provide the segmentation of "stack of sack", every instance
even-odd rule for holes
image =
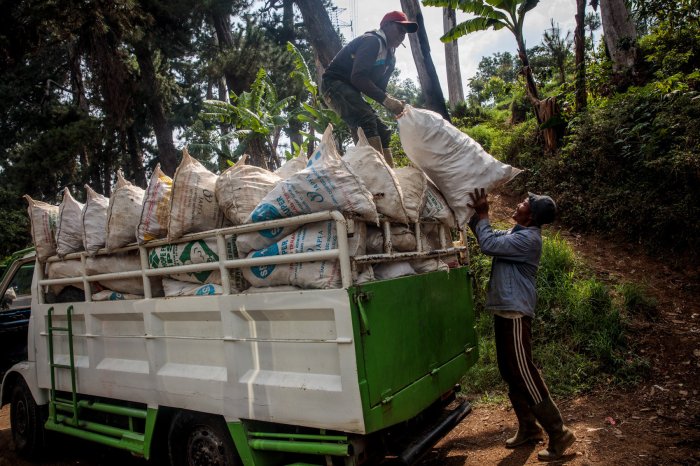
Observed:
[[[55,254],[62,258],[73,252],[87,251],[86,274],[91,275],[111,272],[140,270],[139,254],[133,252],[94,257],[99,250],[114,251],[136,241],[139,245],[158,239],[176,240],[187,234],[234,225],[261,222],[334,209],[360,220],[349,242],[350,255],[380,254],[388,250],[399,252],[436,250],[451,246],[450,228],[463,228],[471,215],[469,193],[478,187],[491,191],[515,177],[520,171],[493,158],[474,141],[434,112],[407,107],[398,120],[400,140],[413,165],[394,169],[388,166],[383,156],[370,146],[361,130],[358,141],[341,159],[329,125],[311,159],[301,156],[288,161],[274,173],[259,167],[246,165],[247,155],[217,177],[185,151],[173,180],[156,167],[145,191],[125,180],[120,171],[110,199],[99,194],[86,185],[86,203],[81,205],[66,188],[60,206],[54,206],[26,197],[37,257],[43,261]],[[338,248],[335,221],[325,221],[296,227],[284,227],[243,234],[227,242],[226,251],[219,251],[215,239],[149,248],[150,268],[217,262],[221,253],[229,257],[265,257]],[[279,287],[328,288],[342,286],[338,261],[324,261],[269,265],[242,269],[242,275],[255,288]],[[172,275],[151,280],[153,295],[180,296],[222,293],[221,273],[217,270]],[[445,262],[437,258],[388,263],[356,271],[355,280],[382,279],[446,269]],[[95,283],[93,300],[135,299],[144,295],[141,277]],[[49,279],[80,275],[82,265],[78,259],[49,264]],[[390,239],[385,237],[379,223],[379,214],[392,223]],[[415,236],[414,223],[427,220],[437,223],[422,227],[420,238]],[[444,226],[442,239],[438,223]]]

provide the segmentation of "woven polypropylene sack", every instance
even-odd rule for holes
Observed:
[[[321,142],[305,169],[278,184],[261,202],[245,222],[252,223],[330,210],[336,210],[357,215],[361,219],[377,223],[378,219],[377,210],[370,193],[347,163],[338,155],[332,133],[332,126],[328,125]],[[243,255],[253,250],[261,250],[285,237],[298,227],[285,227],[242,234],[238,236],[237,243],[238,249]]]
[[[67,254],[84,250],[83,241],[82,221],[81,221],[84,204],[80,203],[73,198],[68,188],[65,188],[62,202],[59,206],[59,214],[56,235],[56,249],[58,257],[63,257]]]
[[[116,186],[110,198],[109,207],[107,213],[105,246],[107,250],[113,250],[135,242],[136,238],[136,230],[140,221],[145,191],[141,188],[132,184],[126,180],[120,172],[118,172]]]
[[[217,202],[224,215],[235,225],[243,224],[257,206],[264,198],[282,179],[277,175],[263,168],[246,164],[248,154],[244,154],[236,164],[225,171],[218,177],[215,187]]]
[[[186,234],[210,230],[223,227],[224,217],[215,198],[217,175],[209,171],[199,162],[190,156],[185,148],[182,160],[176,171],[173,181],[173,189],[171,199],[170,215],[168,231],[168,237],[171,241],[179,238]]]
[[[426,202],[426,195],[428,187],[428,181],[424,173],[418,168],[411,166],[396,168],[395,172],[403,193],[404,205],[410,222],[414,223],[419,221],[421,213]]]
[[[91,276],[94,275],[121,272],[125,272],[141,270],[140,258],[138,252],[129,252],[106,255],[102,255],[94,257],[89,257],[86,262],[86,273]],[[143,281],[141,277],[132,278],[114,279],[99,281],[99,284],[104,288],[122,293],[137,295],[144,295]],[[162,286],[161,277],[150,277],[149,280],[151,288],[152,296],[162,296]]]
[[[136,234],[136,239],[139,244],[143,244],[144,242],[166,237],[169,219],[170,209],[170,200],[172,192],[172,179],[163,173],[159,164],[157,164],[145,193],[141,215]]]
[[[353,147],[348,148],[343,158],[360,178],[373,197],[378,213],[386,216],[389,220],[401,223],[408,223],[408,216],[404,204],[402,191],[394,171],[386,162],[384,157],[369,144],[361,128],[358,131],[358,143]]]
[[[59,212],[59,207],[32,199],[28,194],[24,196],[28,203],[28,215],[30,220],[32,240],[35,246],[36,255],[39,260],[44,260],[56,254],[56,241],[55,236],[56,228]]]
[[[293,175],[306,168],[308,161],[307,156],[301,154],[295,158],[286,161],[281,167],[274,171],[274,174],[278,176],[283,180],[288,178]]]
[[[518,174],[521,170],[500,162],[489,154],[476,142],[467,135],[452,125],[437,113],[427,110],[413,108],[407,105],[404,112],[398,119],[399,133],[403,149],[411,161],[427,174],[436,185],[454,212],[458,226],[464,226],[474,211],[466,205],[471,202],[469,195],[477,188],[483,188],[488,192],[509,181]]]
[[[86,203],[83,209],[81,221],[83,234],[83,243],[85,251],[90,255],[94,255],[99,249],[105,247],[106,233],[107,214],[109,206],[109,198],[103,196],[95,191],[86,184]]]
[[[285,264],[273,264],[242,269],[244,278],[254,287],[264,287],[288,285],[314,289],[338,288],[342,285],[340,265],[338,260],[325,260],[323,261],[301,262]],[[251,252],[247,258],[277,256],[298,253],[330,250],[339,247],[335,221],[329,220],[305,225],[279,241],[261,250]],[[361,255],[365,253],[366,232],[363,222],[357,222],[355,232],[348,242],[349,256]]]
[[[169,244],[152,248],[148,252],[149,268],[154,269],[204,263],[219,262],[219,257],[216,239],[208,239],[194,241],[185,243]],[[175,280],[199,284],[208,284],[210,283],[221,284],[221,275],[219,269],[205,271],[170,274],[169,277]]]
[[[454,228],[456,225],[456,221],[453,213],[447,202],[442,194],[434,184],[428,180],[425,201],[420,217],[427,220],[435,220],[444,224],[450,228]]]

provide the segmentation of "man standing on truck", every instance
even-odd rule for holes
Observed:
[[[561,415],[532,359],[532,341],[531,326],[537,298],[535,280],[542,251],[541,226],[554,220],[557,206],[551,197],[530,193],[517,207],[512,217],[517,223],[511,230],[493,230],[489,221],[489,204],[484,189],[475,189],[470,206],[476,211],[468,224],[476,236],[483,253],[492,257],[492,267],[485,307],[494,314],[495,337],[499,372],[509,388],[509,396],[518,421],[518,430],[515,436],[506,440],[506,448],[514,448],[525,443],[542,440],[542,432],[536,421],[544,428],[549,437],[548,447],[538,453],[538,459],[545,461],[559,459],[575,440],[574,433],[565,426]]]
[[[406,33],[415,33],[418,29],[418,24],[409,20],[403,12],[393,11],[386,14],[380,22],[380,29],[368,32],[353,40],[339,51],[323,74],[321,88],[323,97],[328,106],[340,116],[349,126],[356,141],[358,127],[362,129],[369,142],[379,153],[383,154],[388,164],[393,167],[393,159],[389,145],[391,133],[372,108],[363,98],[362,93],[380,103],[396,116],[403,111],[404,103],[386,93],[386,88],[395,67],[395,49],[404,41]]]

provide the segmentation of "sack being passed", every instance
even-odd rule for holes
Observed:
[[[521,170],[500,162],[489,154],[475,141],[445,120],[437,113],[427,110],[413,108],[407,104],[404,112],[398,119],[399,133],[402,145],[409,159],[429,176],[444,196],[454,213],[459,226],[464,226],[475,211],[466,205],[471,202],[469,194],[479,187],[489,192],[506,183],[519,174]]]

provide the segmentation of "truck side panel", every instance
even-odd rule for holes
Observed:
[[[207,297],[191,297],[111,302],[73,303],[74,354],[78,377],[77,388],[79,393],[144,403],[150,406],[169,406],[224,415],[227,420],[250,419],[359,433],[365,429],[358,383],[352,322],[347,290],[314,290]],[[39,387],[50,388],[46,312],[54,306],[54,326],[61,326],[68,304],[45,304],[35,306],[34,320],[38,333],[36,357]],[[68,363],[68,345],[66,336],[54,335],[54,353],[57,364]],[[70,372],[58,370],[56,387],[70,392]]]

